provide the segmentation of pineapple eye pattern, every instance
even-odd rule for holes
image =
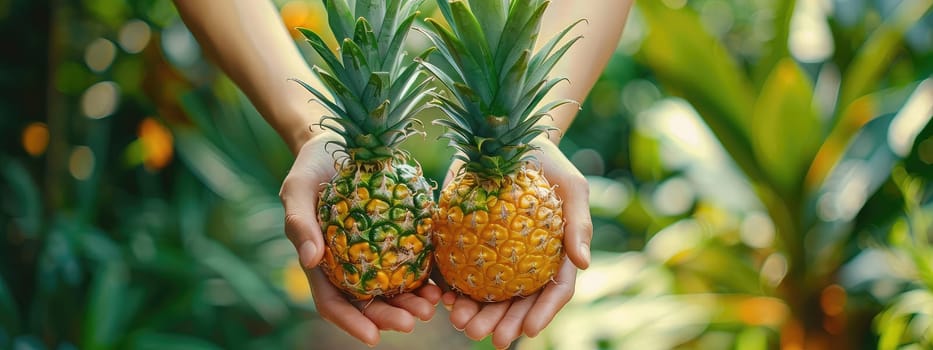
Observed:
[[[496,0],[486,1],[438,0],[438,5],[450,27],[428,19],[431,30],[419,30],[439,48],[432,60],[419,62],[449,90],[449,95],[432,92],[433,102],[448,118],[434,121],[448,130],[444,135],[458,152],[456,157],[465,162],[464,170],[442,190],[434,222],[438,232],[433,237],[438,255],[437,266],[448,283],[460,292],[482,302],[500,301],[535,293],[552,280],[564,258],[562,246],[564,225],[560,199],[528,153],[535,148],[530,141],[550,128],[537,123],[552,109],[572,100],[543,101],[546,94],[563,79],[548,77],[550,70],[578,38],[563,39],[573,26],[567,28],[534,52],[534,47],[543,14],[550,2],[543,0],[521,1]]]

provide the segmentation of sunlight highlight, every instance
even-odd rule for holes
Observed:
[[[119,45],[127,52],[133,54],[141,52],[149,43],[151,36],[151,30],[148,24],[141,20],[135,19],[127,22],[121,29],[119,33]]]
[[[895,116],[888,131],[888,142],[892,150],[898,155],[902,157],[906,156],[910,151],[916,137],[933,116],[933,79],[927,79],[922,82],[909,98],[905,104]]]
[[[84,57],[86,65],[93,71],[99,73],[110,67],[116,56],[116,46],[110,41],[103,38],[98,38],[89,44],[86,49]]]
[[[116,109],[119,98],[119,90],[117,84],[111,81],[105,81],[94,84],[85,91],[81,98],[81,109],[84,115],[92,119],[100,119],[111,115]]]

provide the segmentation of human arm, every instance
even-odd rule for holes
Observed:
[[[328,182],[335,173],[333,156],[325,147],[329,141],[337,140],[337,134],[317,127],[308,128],[320,121],[326,110],[317,104],[308,102],[310,94],[299,85],[287,79],[297,78],[323,91],[327,91],[314,76],[289,35],[273,4],[269,1],[243,0],[222,1],[212,0],[190,1],[176,0],[175,4],[182,18],[207,53],[230,78],[240,87],[265,119],[280,135],[297,157],[282,186],[280,194],[285,210],[285,232],[298,252],[300,263],[306,270],[318,312],[323,317],[367,344],[374,345],[379,342],[379,330],[411,331],[416,319],[430,319],[441,292],[435,285],[427,285],[413,293],[407,293],[388,300],[377,300],[367,305],[351,302],[327,280],[317,266],[321,260],[325,248],[321,231],[315,215],[320,184]]]
[[[218,1],[214,0],[196,1],[177,1],[175,3],[183,20],[205,51],[247,96],[263,117],[279,134],[293,152],[297,154],[302,145],[312,136],[308,126],[318,122],[325,110],[318,105],[307,103],[309,96],[306,90],[287,79],[297,78],[325,91],[314,76],[289,35],[279,15],[271,1]]]
[[[533,154],[563,201],[565,225],[564,247],[568,257],[555,277],[555,283],[549,283],[543,291],[523,299],[489,304],[477,303],[468,297],[447,291],[441,300],[451,310],[450,319],[455,328],[464,330],[468,337],[479,340],[493,333],[493,344],[500,349],[506,347],[523,333],[532,336],[537,335],[570,299],[574,291],[576,268],[588,268],[590,259],[589,251],[592,229],[588,199],[588,185],[584,177],[560,151],[557,147],[563,132],[570,126],[578,111],[574,104],[551,111],[553,119],[542,119],[559,131],[538,138],[533,143],[538,149]],[[562,76],[570,79],[570,84],[559,84],[548,96],[547,100],[567,98],[582,102],[602,72],[616,47],[631,5],[632,0],[591,0],[584,6],[570,0],[553,0],[545,13],[539,39],[547,40],[581,17],[588,21],[577,26],[568,37],[583,36],[568,52],[552,72],[551,76]],[[462,163],[456,161],[451,167],[446,183],[456,174]]]

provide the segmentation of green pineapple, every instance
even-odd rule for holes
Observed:
[[[429,19],[434,31],[425,33],[438,48],[441,64],[423,62],[424,66],[452,92],[453,99],[436,93],[434,102],[449,118],[435,122],[448,128],[445,136],[458,151],[457,157],[465,162],[464,170],[442,190],[435,222],[435,258],[440,271],[449,285],[479,301],[500,301],[533,294],[553,279],[563,260],[563,220],[561,200],[528,153],[535,148],[530,142],[550,128],[539,123],[553,108],[574,101],[566,100],[547,101],[539,107],[546,95],[563,78],[549,78],[548,73],[579,37],[560,43],[573,26],[565,29],[535,52],[534,48],[543,14],[550,1],[480,0],[470,2],[438,0],[439,6],[451,29]]]
[[[334,98],[298,80],[333,115],[322,118],[321,126],[341,136],[343,141],[333,142],[336,174],[329,183],[324,184],[320,196],[317,213],[327,247],[321,267],[333,284],[362,301],[381,295],[388,297],[417,288],[427,277],[431,262],[432,247],[429,236],[433,229],[432,214],[435,207],[432,196],[432,188],[422,175],[420,165],[408,165],[409,155],[398,147],[407,137],[417,133],[415,114],[421,107],[429,89],[425,89],[431,78],[401,49],[422,0],[356,1],[353,8],[344,0],[326,0],[325,4],[331,29],[340,43],[339,55],[334,54],[318,34],[306,29],[298,28],[323,61],[328,70],[315,66],[313,70]],[[417,57],[425,58],[429,50]]]

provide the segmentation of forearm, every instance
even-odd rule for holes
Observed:
[[[584,18],[588,21],[580,24],[564,40],[578,36],[584,37],[576,42],[559,62],[552,72],[551,76],[564,76],[571,82],[558,84],[550,93],[547,100],[568,98],[582,103],[603,71],[617,46],[633,0],[588,0],[585,5],[573,0],[553,0],[546,12],[538,42],[546,41],[580,18]],[[551,112],[553,119],[545,119],[547,124],[556,128],[561,132],[551,132],[548,138],[557,143],[575,118],[579,108],[575,105],[566,105]]]
[[[176,0],[175,3],[184,21],[207,53],[221,68],[245,93],[268,123],[281,135],[294,153],[310,138],[309,125],[316,123],[324,112],[323,107],[307,102],[311,96],[296,83],[286,80],[290,78],[297,78],[316,86],[319,84],[296,47],[271,1],[243,0],[224,1],[210,0]]]

